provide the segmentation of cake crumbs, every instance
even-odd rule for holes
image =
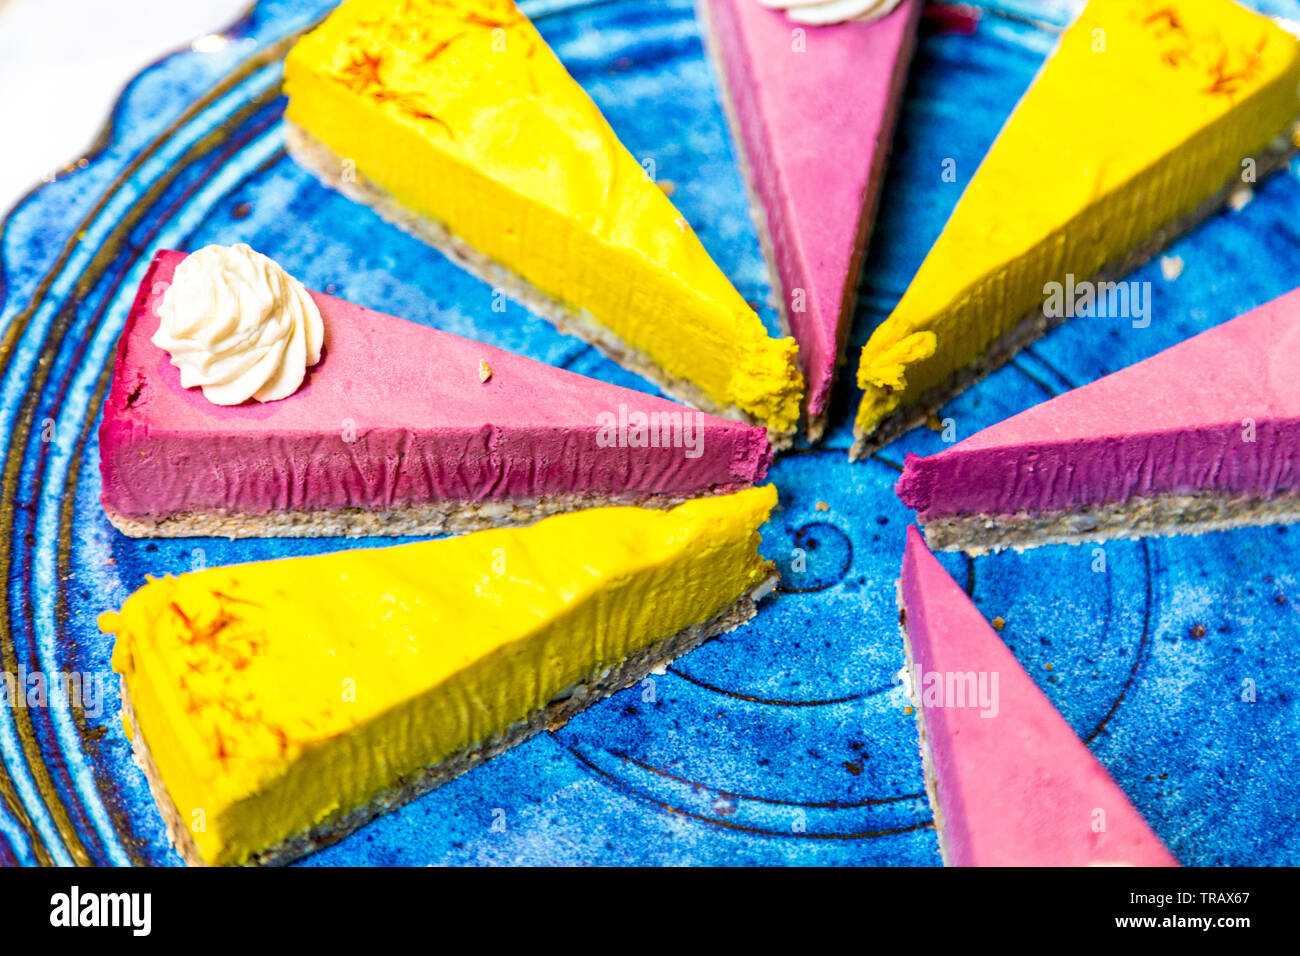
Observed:
[[[676,185],[674,181],[665,179],[666,180],[659,180],[657,184],[666,197],[672,197],[676,190]]]
[[[1161,256],[1160,263],[1161,272],[1165,280],[1170,282],[1174,281],[1180,277],[1184,270],[1185,265],[1181,257],[1174,255]]]
[[[913,706],[909,704],[905,706],[904,711],[904,715],[911,716],[914,712]]]
[[[1045,664],[1045,670],[1049,671],[1053,671],[1053,666],[1050,662]]]
[[[815,510],[822,512],[826,512],[830,510],[830,507],[828,503],[819,500],[815,504]]]
[[[480,359],[479,366],[479,379],[481,383],[487,383],[491,378],[493,373],[491,368],[486,360]]]
[[[1197,624],[1190,629],[1189,636],[1195,640],[1199,640],[1205,637],[1206,633],[1206,629],[1203,625]]]
[[[1000,616],[996,616],[991,622],[992,625],[996,630],[1001,631],[1004,629],[1006,622],[1004,618]]]
[[[1254,197],[1254,190],[1248,185],[1243,184],[1236,187],[1231,193],[1228,200],[1228,206],[1235,212],[1239,212],[1251,203]]]

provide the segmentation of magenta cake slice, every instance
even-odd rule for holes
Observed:
[[[754,213],[780,302],[781,315],[797,342],[805,380],[809,438],[816,440],[823,431],[835,368],[840,361],[853,313],[862,257],[875,215],[876,200],[914,45],[921,0],[908,0],[879,20],[812,26],[794,23],[781,11],[766,8],[755,0],[699,0],[722,80],[733,130],[754,201]]]
[[[1300,292],[1296,290],[1137,364],[1052,399],[982,431],[931,457],[909,456],[895,490],[917,512],[931,547],[980,553],[992,549],[1159,534],[1196,533],[1235,525],[1300,521]]]
[[[158,252],[144,278],[121,339],[99,435],[103,507],[115,526],[132,536],[364,535],[433,533],[526,522],[556,511],[615,503],[667,506],[692,497],[734,491],[763,479],[772,455],[764,429],[708,416],[675,403],[598,381],[319,293],[311,293],[325,324],[323,355],[297,392],[282,400],[222,407],[207,400],[199,388],[182,388],[179,371],[151,338],[160,326],[155,308],[185,253]]]
[[[957,866],[1062,866],[1107,865],[1176,866],[1177,862],[1121,790],[1023,668],[959,586],[926,547],[916,527],[909,527],[899,589],[900,613],[929,796],[945,864]]]

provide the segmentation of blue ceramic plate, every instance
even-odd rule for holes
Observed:
[[[330,6],[318,0],[264,0],[217,43],[164,58],[130,83],[94,152],[19,203],[2,227],[0,432],[5,454],[0,503],[0,661],[12,687],[30,689],[32,673],[78,679],[78,696],[9,694],[0,710],[0,861],[23,863],[178,863],[121,728],[108,640],[95,623],[153,573],[371,544],[352,540],[131,540],[114,531],[100,511],[96,430],[114,346],[152,251],[245,241],[275,258],[309,286],[621,385],[651,387],[516,305],[494,313],[490,289],[378,217],[321,186],[285,156],[278,85],[286,45]],[[891,493],[905,451],[935,452],[942,438],[923,428],[856,466],[845,459],[856,395],[847,382],[835,398],[834,426],[823,445],[782,456],[772,471],[783,505],[764,532],[764,550],[783,567],[784,586],[750,626],[707,645],[647,684],[622,693],[305,861],[306,865],[515,863],[718,864],[937,864],[937,843],[922,783],[914,719],[905,713],[894,589],[908,514]],[[1276,527],[1107,545],[1101,572],[1092,548],[1055,547],[983,558],[943,557],[986,616],[1005,618],[1004,639],[1181,860],[1192,865],[1300,862],[1300,641],[1300,533]],[[691,2],[534,2],[523,6],[637,157],[651,160],[712,254],[749,300],[766,304],[771,290]],[[932,243],[966,182],[1077,4],[987,3],[973,36],[924,27],[862,286],[855,344],[889,312]],[[1175,281],[1150,264],[1134,277],[1155,287],[1149,328],[1118,319],[1074,320],[945,408],[961,436],[1153,353],[1289,290],[1300,278],[1300,186],[1294,168],[1259,185],[1249,206],[1219,215],[1171,248],[1186,266]],[[1268,11],[1300,20],[1300,3],[1271,2]],[[943,182],[944,160],[956,160],[957,182]],[[790,567],[796,547],[808,556],[802,571]]]

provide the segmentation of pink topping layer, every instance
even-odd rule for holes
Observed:
[[[909,527],[901,584],[907,633],[913,657],[912,680],[920,689],[929,751],[932,760],[947,863],[968,866],[1071,866],[1105,864],[1175,866],[1177,862],[1120,789],[1022,667],[968,597],[925,546],[916,527]],[[987,689],[981,702],[978,692],[958,700],[956,694],[926,692],[926,687],[954,687],[968,675]]]
[[[909,0],[881,20],[802,28],[803,50],[796,47],[792,23],[779,11],[768,9],[753,0],[704,0],[752,180],[751,185],[764,211],[781,292],[806,378],[809,415],[820,416],[827,406],[841,338],[852,318],[862,256],[875,213],[876,199],[915,40],[921,1]],[[803,290],[803,310],[798,310],[795,290]]]
[[[1209,492],[1262,498],[1300,492],[1300,289],[1136,364],[1059,396],[982,431],[944,451],[922,459],[910,454],[895,491],[924,521],[955,515],[1053,512],[1159,494]]]
[[[431,501],[494,501],[576,493],[629,497],[650,494],[690,495],[741,488],[762,480],[772,459],[764,429],[697,413],[678,404],[588,378],[315,292],[326,330],[324,355],[297,393],[281,401],[224,407],[211,404],[198,389],[184,389],[168,355],[149,341],[160,323],[154,309],[185,253],[159,252],[143,281],[122,337],[100,432],[102,503],[124,514],[161,516],[198,508],[260,513],[286,509],[388,508]],[[667,430],[660,447],[631,447],[641,439],[638,414],[676,417],[699,428],[684,435]],[[491,366],[491,379],[480,382],[480,360]],[[699,457],[690,457],[689,439],[698,439]]]

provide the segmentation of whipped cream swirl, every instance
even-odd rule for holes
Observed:
[[[791,21],[811,25],[828,25],[852,20],[861,21],[875,20],[883,17],[897,7],[901,0],[756,0],[764,7],[783,10]]]
[[[173,365],[179,368],[184,388],[201,387],[206,398],[219,406],[237,405],[251,398],[264,403],[290,397],[303,383],[307,368],[319,361],[325,331],[319,310],[304,286],[268,257],[241,243],[233,246],[210,245],[184,258],[156,308],[161,323],[151,342],[169,353]]]

